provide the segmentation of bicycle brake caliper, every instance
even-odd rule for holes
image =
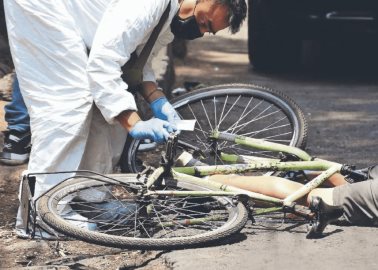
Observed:
[[[175,133],[171,134],[170,134],[169,138],[168,138],[166,146],[166,151],[162,153],[161,167],[162,165],[165,169],[165,172],[168,173],[173,165],[176,154],[176,150],[178,142],[178,135]]]

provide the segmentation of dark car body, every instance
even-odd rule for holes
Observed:
[[[249,0],[249,54],[251,62],[256,69],[268,69],[276,67],[289,65],[298,61],[301,40],[324,39],[346,39],[361,39],[365,41],[378,38],[378,1],[366,0],[255,0]]]

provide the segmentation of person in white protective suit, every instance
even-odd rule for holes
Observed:
[[[79,170],[90,170],[102,173],[110,173],[120,157],[127,133],[138,139],[148,138],[158,142],[164,141],[170,132],[176,130],[173,122],[178,116],[174,109],[157,87],[151,64],[151,60],[158,50],[172,41],[174,36],[186,39],[194,39],[202,36],[206,32],[214,33],[228,27],[232,33],[237,32],[246,14],[245,0],[142,0],[135,1],[122,0],[4,0],[7,25],[12,55],[22,91],[31,119],[32,147],[28,169],[29,172],[49,172]],[[160,19],[169,2],[171,2],[169,16],[161,31],[143,71],[143,88],[140,93],[149,103],[156,118],[144,122],[139,118],[134,98],[121,78],[121,67],[127,62],[134,51],[140,52]],[[38,196],[69,175],[42,175],[37,177],[34,197]]]

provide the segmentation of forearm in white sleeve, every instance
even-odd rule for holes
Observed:
[[[132,94],[126,91],[128,86],[121,80],[121,68],[129,59],[132,52],[149,36],[153,29],[157,24],[166,7],[161,5],[163,1],[139,0],[134,2],[118,0],[114,0],[110,5],[104,15],[97,29],[95,37],[92,45],[87,67],[88,77],[93,98],[104,117],[109,123],[113,122],[115,117],[125,110],[136,110],[136,105]]]

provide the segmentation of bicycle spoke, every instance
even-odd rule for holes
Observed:
[[[215,126],[216,127],[218,128],[217,121],[217,112],[216,99],[214,95],[213,99],[214,109],[214,116],[215,124],[214,122]]]
[[[282,133],[283,134],[278,134],[266,137],[265,138],[265,139],[270,140],[272,138],[274,138],[280,136],[287,135],[291,135],[292,134],[291,130],[290,132]]]
[[[230,127],[225,130],[228,131],[231,129],[234,131],[235,129],[235,125],[236,125],[243,120],[248,116],[263,103],[263,100],[262,100],[257,104],[246,114],[240,119],[239,120],[238,122],[233,123]]]
[[[209,125],[211,129],[212,132],[214,130],[210,121],[207,111],[204,106],[202,99],[201,102],[202,108],[208,121]]]
[[[236,101],[232,104],[230,108],[226,114],[223,118],[223,120],[221,117],[220,122],[220,124],[224,121],[235,105],[241,97],[241,96],[240,94]]]
[[[267,131],[276,130],[274,129],[279,129],[291,126],[290,124],[285,124],[283,125],[282,125],[274,127],[269,126],[265,128],[261,129],[257,131],[247,132],[249,133],[238,134],[240,135],[248,137],[257,137],[255,136],[263,132]],[[280,134],[275,134],[278,135],[282,135]]]
[[[228,99],[228,95],[226,95],[226,98],[224,103],[223,106],[220,117],[220,120],[218,124],[217,129],[218,131],[220,128],[220,127],[222,120],[221,120],[223,117],[224,112]]]
[[[187,216],[189,216],[188,213],[189,212],[193,214],[202,215],[206,213],[204,212],[202,212],[189,209],[190,207],[194,207],[194,205],[191,205],[187,207],[180,207],[181,210],[184,209],[186,213],[184,214]],[[183,214],[180,212],[176,212],[179,211],[172,207],[174,206],[168,206],[170,207],[166,207],[165,210],[170,210],[175,212],[178,213]],[[164,206],[162,205],[160,204],[160,206]],[[188,199],[187,197],[186,199]]]
[[[188,105],[187,105],[192,114],[196,121],[196,123],[198,123],[199,128],[200,126],[200,130],[203,134],[203,135],[205,138],[206,140],[207,136],[206,137],[205,132],[201,125],[200,121],[198,120],[193,111],[189,103]]]
[[[245,117],[244,115],[249,106],[252,101],[253,101],[254,97],[251,97],[248,103],[245,107],[241,114],[238,118],[238,119],[233,125],[237,126],[244,118]],[[232,128],[231,133],[234,133],[235,128]],[[230,127],[225,131],[229,131],[231,127]]]
[[[248,125],[249,125],[254,122],[256,122],[267,117],[277,113],[280,111],[278,109],[277,111],[264,115],[262,114],[264,113],[272,107],[274,105],[272,105],[265,109],[252,119],[249,121],[245,123],[244,123],[238,127],[237,126],[238,130],[235,132],[238,133],[242,130]],[[264,116],[261,116],[262,115]]]
[[[105,231],[107,232],[110,232],[115,228],[118,226],[123,225],[128,222],[126,221],[130,219],[129,218],[136,215],[136,212],[140,210],[140,208],[138,209],[132,213],[121,219],[117,220],[115,220],[115,223],[107,224],[105,222],[101,223],[105,226],[108,225],[114,225]]]
[[[196,219],[198,215],[199,216],[202,216],[207,214],[208,213],[195,211],[189,209],[188,211],[187,207],[181,207],[179,208],[181,209],[177,210],[172,207],[168,207],[167,211],[168,210],[173,211],[179,214],[180,216],[189,218],[189,220],[192,219]],[[214,227],[213,226],[211,223],[204,221],[200,223],[203,225],[206,225],[210,227]],[[175,223],[179,224],[178,222],[173,219],[169,219],[173,222],[171,223]],[[181,212],[184,210],[186,212]],[[189,207],[194,207],[192,206],[191,206]],[[185,227],[184,225],[183,227]]]
[[[244,154],[242,153],[243,151],[245,155],[248,154],[252,154],[265,153],[263,152],[267,153],[272,151],[261,151],[249,149],[242,148],[237,145],[231,145],[233,146],[228,146],[223,149],[229,149],[229,150],[234,152],[235,153],[241,152],[240,153],[240,154]]]
[[[269,139],[269,141],[274,142],[288,144],[292,141],[288,139],[287,140],[279,139],[278,139]]]
[[[200,145],[201,143],[203,147],[204,146],[206,151],[210,149],[206,143],[201,140],[200,139],[197,134],[195,135],[198,140],[199,143],[200,141]]]

